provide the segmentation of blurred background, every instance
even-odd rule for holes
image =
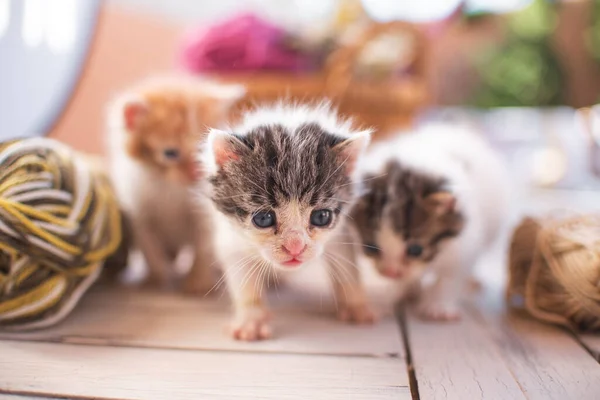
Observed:
[[[536,187],[587,190],[600,188],[600,126],[594,106],[600,99],[600,0],[427,0],[421,1],[347,0],[0,0],[0,118],[2,139],[35,135],[50,135],[91,153],[103,153],[104,112],[107,101],[123,88],[150,75],[172,71],[215,76],[219,79],[244,82],[249,88],[248,102],[267,101],[283,96],[295,99],[332,98],[343,113],[353,115],[360,123],[377,126],[379,138],[420,123],[433,120],[450,120],[478,127],[508,159],[516,177]]]

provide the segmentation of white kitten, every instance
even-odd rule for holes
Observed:
[[[420,301],[420,312],[426,318],[447,320],[459,318],[458,301],[473,268],[480,256],[489,249],[501,235],[510,215],[510,182],[506,168],[498,156],[477,134],[462,127],[438,124],[431,124],[391,140],[374,145],[359,165],[364,192],[351,213],[360,243],[359,250],[371,259],[380,273],[408,287],[416,283],[420,286],[423,277],[430,271],[435,278],[435,283],[423,290]]]

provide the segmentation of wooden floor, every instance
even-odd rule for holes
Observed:
[[[298,293],[274,295],[277,334],[274,340],[251,344],[232,341],[222,331],[229,317],[226,301],[215,299],[198,300],[179,296],[100,287],[88,295],[70,318],[59,326],[43,332],[15,335],[5,334],[0,342],[0,398],[15,399],[34,398],[165,399],[498,399],[599,399],[600,392],[600,336],[577,337],[565,331],[507,313],[500,302],[501,294],[489,288],[464,304],[465,313],[461,322],[454,324],[423,323],[409,310],[397,309],[397,316],[386,318],[374,327],[346,326],[335,321],[330,305],[320,307],[320,299],[309,296],[290,305],[289,298],[299,299]]]
[[[459,399],[494,399],[587,400],[600,399],[600,336],[581,336],[510,313],[504,308],[500,286],[491,284],[465,299],[463,320],[454,324],[425,323],[416,318],[409,308],[397,307],[373,327],[346,326],[334,320],[335,305],[326,294],[293,284],[271,291],[270,298],[275,314],[274,326],[276,335],[273,340],[256,343],[242,343],[231,340],[224,332],[229,316],[229,307],[225,297],[191,298],[172,293],[154,293],[121,288],[97,287],[85,296],[81,304],[63,324],[45,331],[18,335],[3,333],[0,339],[0,399],[176,399]],[[381,311],[389,306],[381,288],[372,286],[373,296]],[[565,193],[566,198],[576,206],[577,197]]]

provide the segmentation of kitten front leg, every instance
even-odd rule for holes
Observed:
[[[460,252],[457,251],[458,254],[451,253],[444,258],[445,262],[436,269],[437,279],[431,286],[423,289],[418,305],[418,311],[420,316],[424,319],[438,321],[455,321],[460,319],[461,314],[459,305],[462,291],[465,287],[466,277],[466,269],[462,266],[466,264],[466,260],[460,256]]]
[[[197,295],[207,295],[215,285],[215,280],[213,274],[213,269],[216,263],[215,258],[211,250],[206,248],[207,244],[205,243],[199,243],[194,250],[194,259],[191,270],[186,277],[183,289],[186,293]]]
[[[161,287],[166,285],[169,281],[171,277],[171,268],[172,260],[169,256],[163,244],[156,234],[154,230],[145,223],[139,221],[134,224],[134,234],[135,240],[145,260],[148,270],[148,274],[146,278],[145,285],[156,287]]]
[[[375,322],[376,317],[368,303],[368,301],[356,262],[355,251],[349,241],[344,243],[335,243],[330,246],[328,257],[328,261],[334,292],[338,305],[338,319],[348,322],[362,324],[370,324]]]
[[[265,283],[263,277],[262,268],[272,268],[256,257],[239,257],[235,259],[231,257],[225,266],[225,277],[233,303],[234,311],[234,317],[231,326],[231,333],[235,340],[252,341],[267,339],[272,336],[272,330],[269,323],[270,315],[262,296]]]
[[[194,258],[192,267],[186,278],[184,285],[184,291],[191,294],[205,295],[211,291],[215,284],[213,270],[218,267],[216,257],[214,252],[213,235],[208,224],[205,216],[198,216],[196,233],[194,239]]]

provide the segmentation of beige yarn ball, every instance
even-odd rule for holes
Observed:
[[[573,217],[540,219],[525,218],[514,232],[510,249],[509,266],[509,281],[507,291],[507,299],[510,306],[523,309],[536,318],[544,321],[561,325],[575,330],[588,331],[600,330],[600,215],[585,215]]]

